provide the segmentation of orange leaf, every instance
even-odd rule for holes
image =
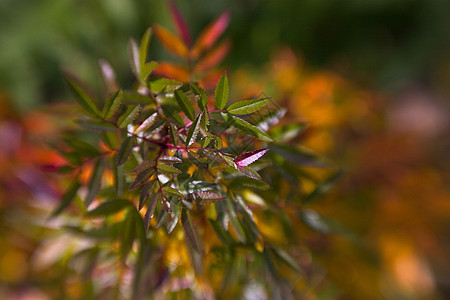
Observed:
[[[228,40],[216,47],[204,56],[197,64],[195,70],[197,72],[202,72],[207,70],[217,65],[222,61],[229,51],[231,44],[232,43]]]
[[[214,90],[218,81],[221,76],[225,72],[224,69],[218,69],[220,70],[215,70],[209,73],[201,79],[199,83],[202,88],[206,90]]]
[[[202,32],[199,37],[196,41],[192,50],[192,58],[196,58],[205,50],[211,47],[225,30],[230,20],[230,13],[227,11],[223,13],[204,30]]]
[[[180,81],[184,82],[188,82],[189,80],[189,73],[187,68],[186,67],[169,63],[162,62],[154,69],[153,74],[161,76]]]
[[[166,48],[174,54],[183,58],[187,58],[188,50],[185,44],[176,36],[166,29],[158,25],[154,25],[154,30],[155,34],[157,37]]]

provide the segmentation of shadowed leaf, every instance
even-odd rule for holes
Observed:
[[[202,253],[201,244],[200,246],[198,234],[194,226],[190,212],[185,209],[182,209],[181,216],[181,221],[185,234],[186,238],[189,242],[193,249],[199,253]]]
[[[88,185],[88,193],[85,201],[86,207],[88,207],[94,199],[98,193],[100,189],[102,181],[102,177],[105,166],[105,163],[103,159],[99,159],[95,165],[90,178]]]
[[[92,210],[87,212],[86,217],[93,217],[106,216],[117,213],[118,212],[131,205],[131,202],[127,200],[121,199],[111,201],[102,203],[97,207]]]
[[[187,117],[192,121],[195,119],[194,110],[194,108],[191,102],[188,98],[184,92],[179,89],[175,91],[175,97],[180,107]]]

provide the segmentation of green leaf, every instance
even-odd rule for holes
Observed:
[[[151,181],[151,182],[146,183],[142,188],[140,192],[139,204],[138,209],[140,211],[144,205],[147,199],[152,192],[152,189],[154,185],[155,181]]]
[[[125,182],[125,175],[124,166],[118,166],[117,164],[117,160],[113,160],[113,164],[114,182],[114,186],[116,191],[116,195],[119,196],[122,194]]]
[[[162,190],[163,194],[167,197],[174,196],[180,198],[184,196],[177,190],[169,186],[166,186],[162,188]]]
[[[195,120],[194,120],[189,129],[186,141],[186,146],[188,147],[196,141],[197,137],[200,127],[200,123],[202,116],[202,114],[199,114]]]
[[[251,114],[252,113],[257,111],[266,105],[270,100],[270,98],[261,98],[259,99],[253,99],[241,101],[233,104],[227,108],[228,113],[239,115]]]
[[[145,63],[145,64],[141,66],[141,80],[143,81],[147,80],[150,75],[154,69],[155,69],[158,64],[156,61],[150,61],[152,62]]]
[[[117,165],[120,166],[124,164],[127,160],[135,144],[135,139],[132,137],[127,137],[122,143],[122,144],[117,155]]]
[[[193,249],[199,253],[202,253],[201,245],[200,244],[198,234],[194,226],[190,212],[185,209],[182,209],[181,216],[181,221],[185,234],[186,238],[189,242]]]
[[[221,110],[224,109],[227,103],[229,95],[229,86],[228,79],[226,73],[224,73],[220,78],[217,84],[215,91],[215,103],[217,108]]]
[[[95,165],[90,178],[88,185],[88,193],[85,201],[86,207],[88,207],[94,199],[98,193],[100,189],[102,181],[102,177],[105,166],[105,163],[103,159],[99,159]]]
[[[122,103],[122,98],[123,94],[121,90],[118,90],[107,102],[103,110],[103,115],[105,119],[109,119],[113,117],[120,107]]]
[[[131,211],[129,210],[128,210],[122,223],[120,227],[120,245],[119,252],[123,263],[126,259],[132,247],[134,241],[136,237],[136,230],[135,221]]]
[[[235,164],[235,168],[240,172],[246,176],[253,179],[257,180],[262,181],[262,179],[260,175],[252,168],[248,166],[247,167],[243,167],[236,165]]]
[[[183,85],[183,83],[179,81],[165,78],[154,78],[149,81],[149,86],[151,91],[157,93],[164,91],[173,91],[177,89]]]
[[[179,114],[180,110],[181,111],[178,105],[175,104],[177,103],[165,103],[160,105],[163,111],[165,116],[175,123],[175,124],[179,126],[184,127],[184,124],[183,120]]]
[[[108,216],[116,213],[131,205],[131,202],[127,200],[123,199],[118,199],[111,201],[102,203],[97,207],[90,211],[89,210],[85,217],[93,217]]]
[[[153,104],[155,103],[154,99],[147,95],[140,94],[134,91],[123,91],[123,95],[124,103],[127,104],[140,104],[144,105]]]
[[[187,117],[192,121],[193,121],[195,117],[194,112],[194,108],[191,102],[188,98],[184,92],[179,89],[175,91],[175,97],[180,107]]]
[[[152,167],[148,167],[150,168],[145,169],[138,173],[135,179],[132,184],[131,184],[129,189],[130,191],[135,189],[143,185],[148,181],[155,171],[156,170]]]
[[[307,124],[303,123],[296,123],[292,124],[288,124],[276,127],[271,130],[270,129],[270,134],[275,141],[280,142],[286,142],[296,137],[301,133],[307,128]]]
[[[170,137],[173,145],[178,145],[178,139],[177,130],[173,124],[171,123],[170,122],[168,130],[169,128],[169,131]]]
[[[206,93],[202,88],[195,84],[191,84],[191,88],[192,88],[195,94],[199,96],[199,98],[197,102],[197,104],[201,111],[205,110],[206,106],[207,108],[207,103],[208,101]]]
[[[141,108],[140,105],[136,105],[134,106],[130,106],[123,115],[119,118],[118,123],[119,128],[126,128],[136,117],[140,111]]]
[[[60,202],[57,208],[51,213],[50,218],[52,218],[58,215],[68,207],[77,194],[77,192],[81,185],[77,178],[76,179],[72,181],[72,183],[67,190],[62,196],[60,200]]]
[[[230,244],[234,243],[233,237],[230,234],[230,233],[224,230],[223,229],[218,222],[212,219],[208,219],[213,229],[216,233],[216,234],[222,242],[226,244]]]
[[[91,157],[95,157],[100,155],[100,154],[99,150],[90,144],[82,140],[78,139],[74,137],[63,137],[63,139],[67,144],[71,146],[73,150],[74,150],[81,156],[86,157],[84,156]]]
[[[175,156],[169,156],[165,155],[167,156],[162,156],[158,158],[158,162],[159,161],[166,163],[173,163],[171,164],[177,163],[181,163],[183,162],[182,159],[179,158]]]
[[[204,130],[208,130],[210,123],[209,116],[207,111],[205,108],[205,110],[202,114],[202,116],[200,124],[201,126]]]
[[[149,42],[151,38],[152,34],[152,29],[150,28],[148,28],[145,32],[140,42],[139,53],[139,62],[141,67],[141,71],[142,71],[142,67],[146,64],[148,49]]]
[[[68,72],[65,72],[65,79],[71,89],[75,94],[78,97],[76,98],[78,102],[87,112],[92,114],[96,116],[100,116],[100,114],[96,106],[92,96],[91,96],[83,86],[83,85],[79,79],[72,74]]]
[[[182,173],[180,170],[172,166],[159,162],[158,163],[157,168],[158,172],[168,175],[177,175]]]
[[[244,243],[246,242],[246,236],[241,224],[238,218],[237,217],[236,211],[233,205],[233,203],[230,197],[226,197],[225,201],[227,209],[227,213],[229,218],[229,220],[235,231],[237,235],[239,240]]]
[[[232,125],[242,131],[254,136],[259,139],[266,142],[271,142],[273,141],[271,137],[266,133],[262,131],[253,125],[242,119],[234,116],[231,116],[232,120]]]

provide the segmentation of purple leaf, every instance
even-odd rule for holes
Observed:
[[[235,163],[239,166],[244,167],[248,166],[257,160],[265,154],[268,150],[268,148],[264,148],[266,149],[261,149],[249,152],[246,152],[239,155],[234,159]]]

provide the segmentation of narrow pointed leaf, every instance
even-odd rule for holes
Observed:
[[[186,141],[186,146],[188,147],[196,141],[197,137],[200,127],[200,123],[202,116],[202,114],[201,114],[197,116],[197,117],[194,121],[189,129]]]
[[[316,200],[321,196],[326,193],[343,174],[343,170],[339,170],[333,174],[324,181],[318,184],[313,191],[302,200],[302,204],[305,204],[310,203]]]
[[[120,166],[124,164],[127,160],[135,144],[135,139],[131,137],[127,137],[122,143],[122,144],[117,155],[117,165]]]
[[[150,61],[152,62],[145,63],[145,64],[141,66],[141,74],[140,72],[141,80],[143,81],[147,80],[150,75],[154,69],[158,66],[158,63],[154,61]]]
[[[287,253],[287,252],[282,249],[278,248],[274,248],[273,251],[273,253],[292,269],[300,273],[301,271],[301,269],[299,265],[294,259],[294,258]]]
[[[177,175],[182,173],[180,170],[172,166],[162,163],[158,163],[158,172],[168,175]]]
[[[143,169],[140,173],[138,173],[134,181],[133,182],[130,186],[129,190],[133,190],[145,184],[150,178],[153,174],[155,170],[154,168]]]
[[[223,200],[226,198],[222,195],[214,192],[206,191],[200,191],[189,194],[188,197],[191,198],[199,203],[203,205],[218,202]]]
[[[146,213],[144,217],[144,222],[147,233],[150,225],[150,221],[154,214],[158,198],[157,195],[159,194],[154,194],[156,195],[153,195],[152,199],[147,209]]]
[[[102,203],[97,207],[90,211],[89,210],[85,217],[93,217],[106,216],[117,213],[118,212],[131,205],[131,202],[127,200],[121,199],[111,201]]]
[[[119,196],[122,194],[124,188],[125,182],[125,173],[123,165],[122,166],[118,166],[117,164],[117,160],[114,160],[113,163],[114,182],[115,192],[116,190],[116,195]]]
[[[119,118],[118,123],[119,128],[126,128],[136,117],[140,111],[141,107],[138,105],[134,105],[136,106],[130,106],[123,115]]]
[[[97,195],[100,189],[102,181],[102,177],[105,165],[105,163],[103,159],[99,159],[95,165],[90,178],[88,185],[88,193],[85,201],[86,207],[88,207]]]
[[[270,134],[273,139],[278,142],[286,142],[296,137],[303,132],[307,127],[308,126],[304,123],[296,123],[292,124],[289,124],[281,126],[278,126],[274,128],[270,131]]]
[[[192,121],[195,119],[194,110],[194,108],[191,102],[188,98],[184,92],[179,89],[175,91],[175,97],[180,107],[187,117]]]
[[[189,28],[186,23],[178,9],[174,1],[170,1],[169,4],[170,11],[173,21],[175,22],[176,28],[179,34],[182,38],[184,43],[189,47],[190,47],[192,42],[190,33]]]
[[[188,53],[188,50],[185,44],[176,36],[166,29],[158,25],[155,25],[154,28],[155,33],[158,38],[167,50],[168,50],[174,54],[182,58],[186,58]]]
[[[131,68],[133,73],[139,81],[141,77],[140,72],[141,66],[140,68],[140,63],[139,50],[138,46],[136,42],[132,37],[129,42],[128,52],[130,63]]]
[[[201,33],[198,38],[193,47],[192,54],[195,58],[199,55],[205,50],[211,47],[225,30],[227,27],[230,20],[230,13],[227,11],[223,13],[215,20],[204,30]]]
[[[147,183],[141,188],[140,194],[138,210],[141,210],[150,194],[152,193],[152,189],[155,181],[152,181]]]
[[[224,109],[227,103],[229,95],[229,87],[228,78],[226,74],[224,73],[220,78],[217,84],[215,91],[215,103],[217,108],[221,110]]]
[[[77,194],[77,192],[81,185],[77,178],[75,179],[64,194],[62,196],[60,200],[60,202],[56,209],[52,212],[50,216],[51,218],[57,216],[68,207],[73,200]]]
[[[163,194],[167,197],[173,196],[178,197],[183,197],[183,195],[177,190],[169,186],[166,186],[162,188],[162,190]]]
[[[155,122],[157,118],[158,114],[155,112],[142,122],[134,131],[135,134],[138,134],[145,131],[152,126]]]
[[[259,149],[254,151],[248,152],[243,153],[237,156],[234,160],[237,166],[245,167],[251,164],[257,160],[265,154],[268,150],[268,148],[264,148],[266,149]]]
[[[241,115],[250,114],[257,111],[261,108],[265,106],[270,100],[270,98],[263,98],[259,99],[253,99],[241,101],[233,104],[227,108],[227,111],[232,114]]]
[[[257,180],[262,181],[262,179],[261,177],[255,170],[248,166],[247,167],[243,167],[236,165],[236,169],[240,172],[244,174],[246,176],[253,179]]]
[[[140,42],[139,51],[139,60],[141,71],[142,71],[144,67],[146,63],[148,50],[148,46],[152,35],[152,29],[150,28],[148,28],[145,32]],[[143,76],[140,77],[143,79]],[[141,72],[141,76],[142,74],[142,72]]]
[[[306,150],[288,145],[270,144],[270,149],[275,153],[279,155],[288,161],[292,163],[304,166],[319,167],[325,167],[327,164],[318,157],[312,153]]]
[[[201,245],[200,244],[198,234],[194,226],[190,212],[185,209],[182,209],[181,216],[181,221],[185,234],[186,238],[189,242],[193,249],[199,253],[202,253]]]
[[[195,72],[199,72],[198,73],[207,71],[215,67],[216,66],[225,58],[231,47],[231,41],[227,40],[208,52],[196,65],[195,68]]]
[[[79,125],[79,126],[91,131],[98,132],[109,132],[114,131],[118,128],[112,124],[101,121],[83,121],[79,120],[75,122]]]
[[[162,156],[158,158],[158,162],[159,161],[166,163],[179,163],[183,162],[182,159],[179,158],[175,156],[169,156],[165,155],[167,156]]]
[[[102,73],[103,79],[106,89],[107,93],[113,93],[113,92],[118,90],[119,89],[119,85],[117,84],[116,75],[112,67],[106,60],[102,59],[99,61],[99,65]]]
[[[245,132],[256,137],[261,140],[267,142],[271,142],[273,141],[271,137],[266,133],[251,124],[244,120],[240,118],[233,116],[231,116],[232,120],[232,125],[240,130]]]
[[[83,85],[79,79],[72,74],[68,72],[65,72],[65,79],[72,91],[74,92],[77,97],[76,98],[79,104],[88,112],[94,115],[99,116],[100,116],[100,114],[97,108],[93,99],[93,98],[83,86]]]
[[[120,107],[122,103],[122,95],[123,95],[121,90],[118,90],[108,101],[105,105],[103,112],[103,115],[105,119],[109,119],[113,117]]]
[[[191,84],[191,88],[192,88],[194,93],[199,96],[199,98],[197,102],[199,108],[203,111],[207,107],[208,99],[205,90],[202,89],[202,88],[195,84]]]

